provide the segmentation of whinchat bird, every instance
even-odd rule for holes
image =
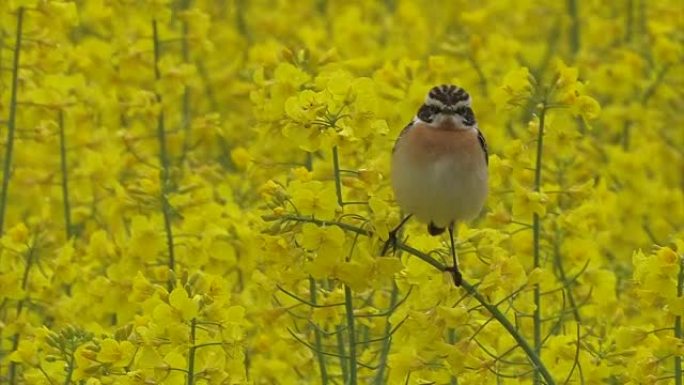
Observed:
[[[396,232],[412,215],[427,225],[428,232],[432,235],[440,235],[448,228],[450,238],[453,263],[447,270],[451,272],[456,286],[460,286],[462,282],[454,241],[454,229],[457,223],[474,219],[480,212],[485,202],[488,190],[488,151],[485,139],[478,127],[471,105],[470,95],[462,88],[452,85],[440,85],[431,89],[415,117],[401,132],[393,148],[391,180],[397,203],[407,215],[396,228],[392,230],[383,252],[387,251],[389,244],[396,242]]]

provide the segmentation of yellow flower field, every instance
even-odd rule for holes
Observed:
[[[308,0],[1,0],[0,17],[0,384],[315,384],[334,385],[683,384],[684,328],[684,7],[679,0],[547,1]],[[402,218],[390,185],[390,155],[396,137],[415,114],[432,85],[456,83],[470,92],[477,121],[489,144],[490,195],[479,219],[459,226],[457,247],[465,283],[457,288],[445,270],[451,261],[448,235],[431,237],[417,220],[407,222],[394,251],[380,255],[388,233]]]

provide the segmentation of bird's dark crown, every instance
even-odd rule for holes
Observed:
[[[427,95],[424,104],[418,109],[417,118],[424,122],[431,123],[438,115],[459,115],[463,126],[469,127],[475,124],[475,119],[474,114],[471,108],[471,102],[470,95],[463,89],[454,85],[443,84],[445,85],[436,86],[431,89]]]
[[[425,100],[425,104],[432,105],[443,108],[455,108],[461,106],[470,106],[470,95],[463,89],[457,86],[449,84],[442,85],[433,87],[429,92]]]

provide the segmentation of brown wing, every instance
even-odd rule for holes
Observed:
[[[413,120],[405,127],[404,127],[395,141],[392,151],[394,154],[397,144],[401,139],[415,123],[415,120]]]
[[[488,166],[488,148],[487,143],[484,136],[480,130],[478,128],[478,140],[482,149],[484,153],[486,163]]]

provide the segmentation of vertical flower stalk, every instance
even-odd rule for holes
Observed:
[[[188,356],[187,385],[194,385],[194,374],[195,358],[196,344],[195,346],[196,340],[196,328],[197,322],[195,318],[191,319],[190,332],[190,343],[191,345],[189,349]]]
[[[4,223],[10,176],[12,156],[16,125],[17,98],[18,88],[18,77],[22,37],[23,18],[24,14],[24,7],[19,7],[17,15],[16,40],[15,41],[12,73],[11,96],[9,111],[8,125],[5,158],[3,168],[3,176],[2,189],[0,197],[0,235],[2,235],[4,230]]]
[[[237,0],[235,6],[235,21],[237,28],[240,33],[246,40],[251,46],[252,40],[252,34],[249,30],[249,26],[246,17],[247,0]]]
[[[357,385],[357,366],[356,347],[355,324],[352,299],[353,300],[351,288],[347,285],[344,285],[345,293],[345,305],[347,326],[349,350],[349,380],[347,383],[350,385]]]
[[[168,195],[170,184],[169,165],[169,161],[166,138],[164,114],[161,95],[157,92],[156,97],[160,107],[157,128],[157,134],[159,145],[159,152],[160,172],[159,176],[160,182],[160,197],[162,208],[168,253],[168,267],[170,271],[175,271],[175,260],[172,228],[171,223],[171,208],[168,199]],[[153,20],[154,58],[155,79],[159,81],[161,76],[158,64],[160,57],[160,48],[157,24],[157,20]],[[173,278],[169,278],[168,286],[169,292],[172,288],[174,283]]]
[[[542,180],[542,163],[543,143],[545,119],[546,107],[546,102],[544,101],[541,108],[539,122],[539,129],[537,141],[536,158],[534,188],[535,192],[540,192]],[[540,301],[541,297],[539,284],[535,284],[533,293],[535,308],[533,315],[534,351],[537,357],[541,356],[541,316]],[[541,248],[540,244],[541,230],[541,219],[538,213],[533,213],[533,258],[534,268],[540,268],[540,254]],[[537,385],[541,384],[541,378],[539,370],[534,370],[534,384]]]
[[[392,340],[391,333],[392,329],[392,325],[390,321],[390,317],[393,313],[388,313],[387,318],[384,335],[388,337],[383,341],[383,346],[380,354],[380,358],[374,384],[379,385],[386,383],[385,378],[385,371],[386,367]],[[394,309],[398,298],[398,287],[394,283],[390,297],[389,309]]]
[[[193,318],[190,323],[190,346],[188,352],[188,366],[187,370],[180,369],[181,371],[185,371],[187,376],[186,385],[194,385],[195,367],[197,350],[205,347],[216,346],[222,346],[225,344],[222,342],[210,342],[198,344],[196,343],[197,339],[197,333],[198,323],[201,327],[202,322],[197,320],[196,318]]]
[[[456,333],[455,329],[449,327],[448,332],[448,336],[447,334],[448,342],[449,344],[453,345],[457,342],[456,337]],[[458,385],[458,378],[454,375],[452,374],[450,378],[450,385]]]
[[[63,385],[67,385],[71,384],[72,380],[73,373],[75,369],[75,353],[71,351],[67,364],[66,372],[66,377]]]
[[[35,245],[31,245],[26,254],[26,261],[21,283],[21,288],[23,292],[26,292],[29,284],[30,272],[35,261]],[[11,362],[9,365],[9,372],[8,379],[10,385],[15,385],[17,382],[17,372],[18,362]],[[21,335],[17,332],[12,339],[12,352],[18,349]],[[25,299],[18,300],[16,311],[16,318],[19,318],[24,308],[25,303]]]
[[[328,385],[328,376],[325,357],[323,353],[322,337],[322,333],[318,328],[314,328],[316,353],[319,365],[319,369],[321,377],[321,385]],[[316,282],[314,278],[310,276],[309,278],[310,288],[310,300],[313,305],[317,304],[317,291]]]
[[[72,231],[71,212],[69,195],[68,172],[66,152],[66,147],[64,121],[64,112],[60,109],[59,116],[59,129],[60,151],[61,175],[61,181],[65,227],[65,234],[68,241],[73,236]]]
[[[579,16],[578,11],[578,0],[567,0],[567,10],[570,16],[571,20],[569,39],[570,47],[572,56],[575,56],[579,50],[580,44]]]
[[[339,365],[342,373],[343,383],[347,384],[349,376],[348,372],[346,356],[346,350],[344,344],[344,335],[343,335],[345,328],[343,324],[339,324],[336,328],[337,346],[337,355],[339,358]]]
[[[321,385],[328,385],[328,379],[327,366],[325,356],[323,353],[323,336],[321,331],[318,327],[314,327],[314,333],[316,353],[319,365],[319,369],[321,378]],[[311,276],[309,276],[310,289],[309,287],[310,295],[310,302],[315,305],[317,304],[317,284],[315,279]],[[305,166],[308,171],[312,171],[313,167],[313,160],[312,153],[307,151],[306,154]]]
[[[332,149],[333,161],[333,167],[335,182],[336,192],[337,196],[338,204],[341,208],[344,204],[342,194],[342,189],[340,171],[339,158],[337,145]]]
[[[190,102],[191,98],[190,89],[186,84],[183,89],[182,110],[182,124],[185,135],[184,135],[181,159],[181,164],[183,163],[190,148],[191,131],[190,128],[191,115]],[[189,38],[188,39],[189,29],[188,21],[184,19],[182,22],[181,52],[184,63],[189,63],[190,59]],[[185,11],[189,9],[191,0],[180,0],[180,11]]]
[[[675,385],[684,385],[684,374],[682,370],[682,357],[678,355],[674,357],[674,367]],[[677,296],[681,298],[684,294],[684,256],[680,255],[679,258],[679,268],[677,288]],[[680,340],[684,339],[684,334],[682,328],[682,317],[678,315],[675,319],[674,332],[675,337]]]
[[[634,13],[634,0],[628,0],[626,6],[626,10],[625,33],[625,42],[631,42],[633,35]]]
[[[346,325],[348,337],[349,354],[348,365],[348,379],[345,383],[349,385],[357,385],[357,368],[356,345],[355,323],[353,311],[353,297],[351,289],[348,285],[344,284],[345,295]],[[342,196],[342,190],[340,170],[338,149],[336,145],[332,150],[333,160],[333,167],[338,205],[342,207],[344,204]]]
[[[16,125],[17,97],[18,89],[18,77],[22,37],[24,7],[19,7],[17,17],[16,37],[14,49],[12,73],[11,96],[9,110],[8,127],[5,156],[3,171],[2,191],[0,193],[0,236],[2,236],[4,229],[4,223],[9,184],[14,137]],[[16,383],[17,362],[10,362],[8,369],[8,384],[13,385]],[[28,282],[28,276],[32,262],[32,249],[29,253],[22,282],[22,289],[25,289]],[[16,350],[19,345],[20,336],[18,333],[13,336],[12,346],[12,350]],[[17,304],[17,317],[21,313],[23,305],[23,299]]]

